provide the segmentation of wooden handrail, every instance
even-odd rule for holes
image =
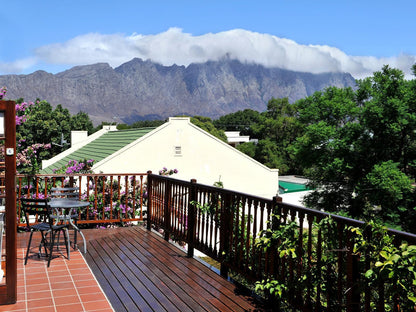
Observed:
[[[370,311],[370,300],[376,300],[375,305],[380,303],[370,293],[368,286],[362,296],[358,289],[360,276],[369,268],[368,260],[363,268],[358,264],[366,254],[353,254],[353,238],[349,227],[363,227],[365,222],[353,219],[282,202],[278,198],[268,199],[197,183],[178,180],[171,177],[148,174],[149,206],[148,229],[155,228],[164,232],[166,238],[189,244],[188,256],[193,256],[193,249],[197,249],[221,263],[221,274],[227,278],[229,270],[240,274],[248,280],[260,280],[270,276],[283,282],[295,283],[297,277],[306,276],[304,293],[290,293],[288,297],[290,302],[305,311],[320,311],[324,303],[329,309],[336,306],[348,307],[346,311]],[[261,231],[269,228],[278,229],[281,224],[287,224],[291,221],[296,221],[299,234],[296,243],[295,251],[298,257],[279,257],[275,251],[263,251],[255,246],[255,239]],[[317,228],[315,223],[330,216],[334,225],[331,235],[334,245],[328,251],[322,247],[326,244],[322,226]],[[403,241],[416,245],[416,234],[389,229],[388,233],[394,236],[398,244]],[[332,272],[336,272],[336,279],[326,281],[325,289],[320,283],[313,289],[314,279],[324,278]],[[327,263],[328,252],[333,255],[335,261],[331,264]],[[384,300],[382,295],[378,300]]]
[[[55,188],[67,183],[78,190],[80,199],[89,201],[91,205],[84,209],[79,210],[79,217],[78,224],[99,224],[108,225],[114,223],[135,222],[144,221],[146,206],[146,198],[143,197],[143,192],[138,190],[143,190],[144,178],[148,175],[144,173],[117,173],[115,174],[75,174],[67,175],[57,174],[21,175],[17,175],[17,198],[27,198],[31,197],[38,198],[49,197],[51,194],[51,188]],[[17,200],[18,215],[22,220],[19,200]],[[24,222],[19,222],[18,226],[24,226]]]

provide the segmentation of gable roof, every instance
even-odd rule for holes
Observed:
[[[43,169],[40,173],[47,174],[52,174],[54,169],[60,168],[67,164],[71,160],[93,159],[95,164],[129,144],[142,137],[155,129],[155,127],[150,127],[148,128],[142,128],[125,130],[115,131],[110,131],[97,138],[97,139],[83,146],[77,150],[58,161]]]

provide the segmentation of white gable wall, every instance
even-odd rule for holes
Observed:
[[[200,183],[211,185],[215,182],[221,180],[226,188],[249,194],[270,198],[278,193],[278,169],[271,170],[251,158],[192,124],[187,117],[175,117],[169,119],[169,122],[163,125],[100,162],[93,166],[94,172],[113,173],[143,173],[150,169],[156,174],[164,167],[171,169],[176,169],[180,172],[173,177],[180,179],[187,180],[194,178]],[[177,155],[179,148],[181,154]]]

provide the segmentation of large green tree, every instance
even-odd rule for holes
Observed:
[[[239,131],[242,135],[246,135],[253,136],[253,131],[252,127],[261,121],[262,117],[260,112],[250,109],[245,109],[245,110],[232,113],[222,116],[216,120],[213,121],[214,125],[219,129],[226,131]]]
[[[276,99],[272,98],[267,105],[267,110],[262,113],[255,112],[251,110],[246,110],[225,116],[219,119],[218,123],[230,130],[230,127],[240,125],[236,130],[242,131],[242,133],[249,134],[251,138],[259,140],[256,142],[249,142],[238,145],[237,148],[270,168],[278,168],[281,174],[296,173],[297,169],[297,165],[290,148],[292,144],[300,134],[301,128],[297,116],[297,108],[295,104],[290,104],[287,98]]]
[[[17,161],[19,169],[21,173],[36,173],[40,168],[40,164],[41,160],[50,158],[64,150],[70,146],[70,130],[86,130],[91,134],[93,130],[93,126],[91,121],[86,113],[80,112],[73,116],[69,113],[68,109],[63,108],[61,105],[57,105],[55,109],[46,101],[24,102],[23,99],[17,99],[17,129],[16,134],[18,145],[18,157]]]
[[[209,133],[214,136],[225,142],[227,142],[227,138],[223,130],[217,129],[214,125],[212,119],[208,117],[198,116],[192,116],[190,120],[192,124],[193,124],[208,132]]]
[[[297,139],[294,150],[298,161],[303,167],[306,175],[310,178],[317,189],[305,200],[308,206],[329,211],[345,212],[354,217],[367,218],[378,218],[391,225],[401,225],[408,230],[415,225],[416,216],[413,184],[415,177],[416,136],[416,89],[415,80],[405,80],[402,71],[385,66],[380,72],[376,72],[372,77],[357,81],[357,88],[354,92],[351,88],[343,89],[332,87],[297,102],[299,110],[299,120],[304,127],[304,134]]]

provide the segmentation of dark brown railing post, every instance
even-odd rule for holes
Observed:
[[[232,211],[231,194],[227,192],[225,195],[225,198],[220,219],[220,247],[221,245],[220,251],[222,252],[221,259],[220,273],[224,278],[228,278],[229,267],[225,258],[229,256],[230,248],[230,243],[229,238],[230,240],[231,231],[233,227],[231,220],[232,220]]]
[[[171,230],[171,217],[170,219],[171,213],[171,206],[170,208],[171,200],[171,181],[168,179],[166,179],[165,182],[164,211],[164,240],[169,241],[170,234]]]
[[[195,233],[196,221],[196,216],[195,209],[196,211],[196,206],[195,204],[197,200],[196,185],[195,185],[197,181],[196,179],[191,179],[191,183],[189,193],[188,209],[187,224],[187,239],[188,247],[187,256],[191,258],[194,256]]]
[[[151,177],[152,171],[148,171],[147,174],[147,195],[148,199],[147,208],[147,230],[151,230],[152,214],[152,188],[153,180]]]
[[[347,285],[348,289],[347,296],[347,312],[360,312],[360,294],[358,286],[359,278],[359,256],[353,254],[353,244],[350,232],[348,232],[347,235],[348,252],[347,257]]]
[[[272,230],[276,230],[280,227],[281,213],[281,207],[278,203],[282,203],[282,198],[278,196],[274,196],[272,200],[272,217],[270,218],[271,224],[271,228]]]

